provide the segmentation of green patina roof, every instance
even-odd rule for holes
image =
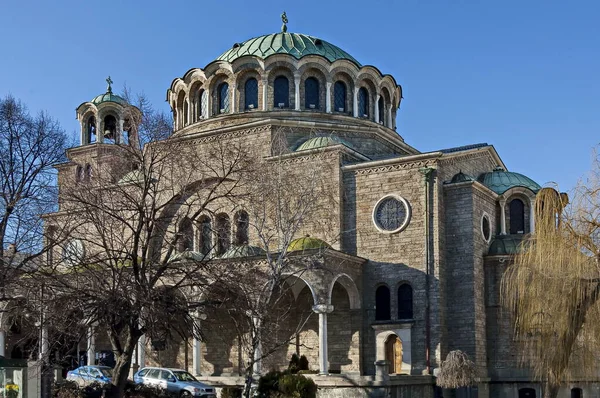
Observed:
[[[126,100],[119,96],[114,94],[111,92],[107,92],[107,93],[99,95],[94,98],[89,102],[91,102],[97,105],[101,103],[110,102],[114,102],[123,105],[127,104]]]
[[[491,172],[481,174],[477,180],[497,194],[502,194],[508,190],[515,187],[521,187],[529,189],[534,192],[537,192],[542,187],[531,179],[519,173],[509,172],[499,168]]]
[[[346,52],[338,47],[328,42],[308,35],[283,32],[279,32],[250,39],[242,43],[237,43],[230,49],[217,58],[217,60],[231,62],[243,56],[255,56],[263,59],[276,54],[287,54],[293,56],[298,59],[308,55],[316,55],[321,56],[332,62],[341,59],[345,59],[354,63],[360,67],[361,65],[358,61]]]
[[[261,248],[256,246],[246,245],[241,245],[239,246],[233,246],[218,258],[224,259],[228,259],[248,257],[263,256],[267,253]]]
[[[460,171],[460,172],[454,175],[451,180],[450,183],[454,183],[467,182],[474,181],[474,178],[466,174],[462,173],[462,171]]]
[[[288,252],[308,250],[315,249],[322,249],[331,248],[331,246],[324,241],[320,239],[308,236],[299,238],[292,241],[288,246],[287,250]]]
[[[174,254],[169,258],[168,262],[170,263],[182,261],[197,261],[199,262],[204,260],[208,257],[203,254],[199,252],[191,251],[185,251],[178,253]]]
[[[296,150],[297,151],[307,150],[312,149],[322,148],[333,145],[342,144],[350,148],[352,148],[350,144],[339,138],[334,136],[318,136],[316,137],[310,138],[301,144]]]
[[[522,250],[523,234],[516,234],[512,235],[499,235],[495,237],[490,246],[488,251],[488,255],[513,255],[518,253]]]

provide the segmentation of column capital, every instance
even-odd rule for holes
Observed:
[[[312,308],[313,312],[317,313],[318,314],[326,314],[331,313],[334,309],[335,308],[331,305],[323,304],[317,304],[319,305],[314,305]]]

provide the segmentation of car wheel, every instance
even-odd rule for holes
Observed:
[[[180,395],[180,397],[182,397],[187,398],[192,396],[190,392],[188,391],[182,391]]]

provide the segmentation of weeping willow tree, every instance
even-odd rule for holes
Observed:
[[[537,194],[535,206],[535,233],[525,240],[520,251],[503,276],[502,285],[503,305],[508,311],[513,324],[515,341],[520,345],[520,359],[522,364],[530,368],[534,377],[544,384],[544,397],[557,397],[559,386],[573,380],[591,380],[596,378],[599,370],[600,332],[600,158],[596,156],[593,168],[587,180],[583,180],[575,190],[571,204],[566,194],[559,194],[554,188],[544,188]]]

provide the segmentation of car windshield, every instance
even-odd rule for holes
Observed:
[[[197,381],[197,379],[189,373],[184,371],[173,371],[174,374],[179,381]]]
[[[103,376],[108,377],[112,377],[112,369],[108,368],[98,368],[98,369],[102,374]]]

